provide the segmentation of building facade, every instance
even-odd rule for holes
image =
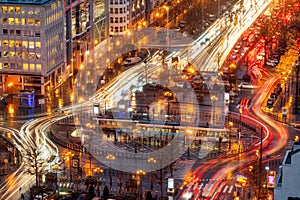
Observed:
[[[299,191],[300,179],[299,181],[300,173],[299,169],[300,163],[300,142],[295,142],[292,149],[287,151],[285,157],[283,161],[282,166],[280,166],[277,176],[276,184],[274,190],[274,200],[286,200],[294,198],[300,198],[300,189]]]
[[[62,75],[66,69],[64,64],[65,58],[64,22],[63,19],[63,0],[42,0],[38,1],[32,0],[22,0],[17,1],[9,0],[0,0],[1,9],[0,32],[1,35],[0,40],[0,93],[16,93],[20,90],[29,89],[33,90],[38,94],[45,94],[45,87],[57,84],[62,81]]]

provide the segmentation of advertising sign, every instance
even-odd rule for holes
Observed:
[[[168,189],[174,189],[174,178],[168,178]]]
[[[274,188],[275,183],[276,179],[276,172],[274,171],[268,171],[267,180],[267,187],[270,188]]]

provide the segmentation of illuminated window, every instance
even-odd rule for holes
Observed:
[[[19,14],[20,12],[21,14],[21,10],[20,7],[15,7],[15,12]]]
[[[3,46],[8,46],[8,40],[3,40]]]
[[[26,8],[21,8],[21,14],[26,14]]]
[[[33,18],[29,18],[28,20],[28,24],[31,25],[35,24],[34,23],[34,19]]]
[[[6,58],[8,58],[9,54],[9,52],[8,51],[4,51],[3,53],[3,57]]]
[[[5,69],[9,68],[9,63],[4,63],[3,66],[4,70]]]
[[[35,53],[29,53],[29,59],[34,59],[35,57]]]
[[[15,57],[15,52],[11,51],[10,54],[11,59],[12,58]]]
[[[35,14],[39,15],[40,13],[40,9],[38,8],[35,9]]]
[[[33,10],[34,9],[30,8],[29,7],[28,14],[34,14]]]
[[[28,48],[28,42],[26,41],[22,41],[22,47]]]
[[[28,53],[27,52],[23,52],[22,55],[23,60],[24,59],[28,58]]]
[[[22,57],[22,56],[21,52],[16,52],[16,56],[20,58]]]
[[[3,18],[2,20],[3,24],[8,24],[9,21],[8,18]]]
[[[19,18],[15,18],[15,22],[18,26],[20,23],[20,19]]]
[[[2,69],[2,63],[0,63],[0,69]]]
[[[34,48],[34,43],[35,42],[31,41],[29,43],[29,48]]]
[[[35,26],[40,26],[40,20],[36,19],[35,22]]]
[[[22,18],[21,20],[21,24],[24,25],[26,25],[26,19]]]
[[[41,42],[36,42],[36,48],[41,48]]]
[[[16,40],[18,41],[15,41],[15,46],[17,47],[21,47],[22,42],[20,40]]]
[[[8,33],[8,29],[3,29],[3,35],[7,35]]]
[[[13,13],[14,11],[14,7],[13,6],[9,6],[8,8],[8,12],[9,12]]]
[[[9,24],[14,24],[14,18],[9,18]]]
[[[37,71],[41,71],[41,64],[36,64],[36,69]]]
[[[36,59],[40,59],[41,58],[41,54],[37,53],[36,55]]]
[[[23,70],[28,70],[28,65],[29,64],[25,63],[23,65]]]
[[[30,71],[34,71],[35,69],[35,64],[30,64]]]
[[[2,13],[7,13],[8,9],[7,6],[2,6]]]
[[[10,42],[9,47],[14,47],[15,45],[15,44],[14,40],[10,40],[9,42],[9,44]]]

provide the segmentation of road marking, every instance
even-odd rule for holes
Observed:
[[[202,182],[199,187],[199,190],[201,190],[204,184],[203,182]]]
[[[228,193],[231,193],[233,188],[234,188],[234,186],[230,186],[230,190],[229,188]]]
[[[208,191],[209,193],[212,188],[214,184],[211,184],[208,189],[207,191]]]
[[[226,185],[223,191],[223,193],[226,193],[228,186],[229,185]]]

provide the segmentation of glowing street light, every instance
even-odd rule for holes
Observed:
[[[55,164],[52,166],[52,170],[55,170],[56,176],[56,189],[59,195],[58,181],[58,172],[57,171],[61,169],[60,165],[59,164]],[[56,191],[55,192],[56,194]]]
[[[158,161],[154,158],[152,157],[148,159],[148,163],[150,163],[150,166],[152,172],[152,167],[151,163],[155,163]],[[153,176],[151,176],[151,183],[150,188],[152,192],[153,189]]]
[[[110,166],[110,192],[112,189],[112,174],[111,165],[111,161],[116,159],[115,156],[114,156],[110,154],[106,156],[106,159],[109,160]]]

